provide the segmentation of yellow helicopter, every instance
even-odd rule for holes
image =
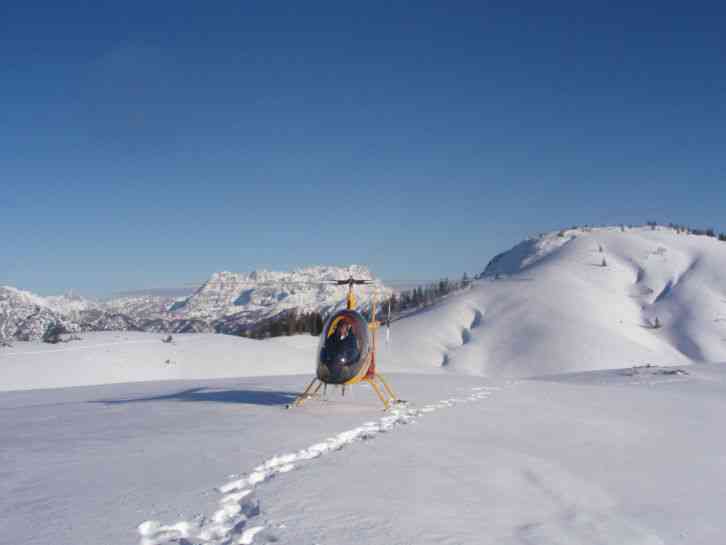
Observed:
[[[402,403],[386,379],[376,370],[376,333],[381,324],[377,319],[377,310],[375,297],[372,302],[369,322],[356,308],[357,302],[353,289],[354,285],[371,284],[372,280],[349,278],[345,280],[338,280],[331,282],[338,285],[347,285],[346,308],[333,313],[325,322],[318,347],[316,375],[304,391],[288,407],[301,406],[306,400],[319,396],[321,388],[325,391],[328,385],[341,385],[341,393],[345,396],[345,387],[364,382],[369,383],[387,411],[393,404]]]

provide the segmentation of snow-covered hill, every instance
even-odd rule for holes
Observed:
[[[726,243],[710,237],[681,234],[667,227],[619,228],[572,229],[531,239],[494,258],[470,291],[394,324],[390,366],[398,370],[453,371],[491,376],[532,376],[569,371],[618,368],[649,363],[665,365],[726,361]]]

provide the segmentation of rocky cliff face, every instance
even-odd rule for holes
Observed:
[[[347,288],[326,283],[351,276],[374,280],[374,284],[357,287],[356,292],[361,306],[367,306],[375,293],[381,298],[390,296],[392,291],[375,279],[367,268],[355,265],[350,267],[310,267],[289,272],[259,271],[248,273],[220,272],[213,274],[208,281],[187,298],[153,295],[135,295],[98,302],[71,295],[44,297],[10,287],[0,287],[0,340],[40,340],[51,325],[60,323],[68,332],[122,330],[168,333],[197,332],[236,332],[289,312],[326,312],[343,304]]]
[[[48,304],[44,299],[31,293],[9,287],[0,287],[0,339],[6,342],[13,339],[18,340],[36,340],[41,338],[51,325],[56,324],[62,325],[66,330],[72,332],[81,330],[80,326],[65,313],[60,310],[57,305]]]
[[[174,305],[171,310],[175,316],[211,321],[234,316],[241,320],[252,322],[272,317],[290,309],[296,309],[301,312],[326,311],[340,304],[344,299],[348,288],[324,283],[352,277],[374,280],[374,284],[357,287],[356,292],[361,304],[368,304],[375,293],[383,297],[389,296],[392,292],[373,276],[367,268],[361,266],[341,267],[327,267],[319,266],[295,270],[291,272],[257,271],[247,274],[227,272],[216,273],[190,297]]]

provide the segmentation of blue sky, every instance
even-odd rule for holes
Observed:
[[[726,36],[726,9],[716,4],[654,2],[649,5],[592,6],[582,2],[534,2],[513,7],[511,2],[99,2],[3,2],[0,14],[0,282],[47,294],[72,288],[89,295],[199,281],[217,270],[287,269],[303,265],[365,263],[385,279],[425,279],[481,271],[490,258],[528,235],[575,224],[679,222],[726,231]]]

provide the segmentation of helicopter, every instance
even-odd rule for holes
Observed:
[[[376,333],[382,324],[377,319],[377,304],[376,295],[372,298],[370,312],[370,322],[357,308],[357,301],[353,286],[375,284],[371,279],[354,278],[352,275],[346,279],[293,282],[289,284],[305,286],[320,285],[348,286],[345,301],[345,308],[334,312],[325,320],[317,349],[315,376],[305,389],[287,408],[298,407],[311,398],[320,397],[320,389],[325,396],[328,385],[339,386],[343,397],[347,387],[363,382],[369,383],[386,410],[395,404],[402,403],[385,377],[376,371]],[[387,326],[386,334],[387,340],[390,334],[391,310],[389,300],[388,314],[383,324]],[[265,286],[268,282],[257,282],[256,286]]]
[[[371,318],[369,322],[356,308],[357,303],[353,286],[374,283],[370,280],[351,278],[331,282],[337,285],[347,285],[346,308],[333,313],[325,322],[318,345],[316,375],[304,391],[287,408],[301,406],[306,400],[318,396],[321,389],[325,392],[328,385],[340,385],[343,397],[346,387],[363,382],[368,383],[387,410],[395,404],[402,403],[386,379],[376,370],[376,333],[382,324],[377,320],[376,301],[374,297],[371,307]],[[390,327],[390,307],[386,322]]]

